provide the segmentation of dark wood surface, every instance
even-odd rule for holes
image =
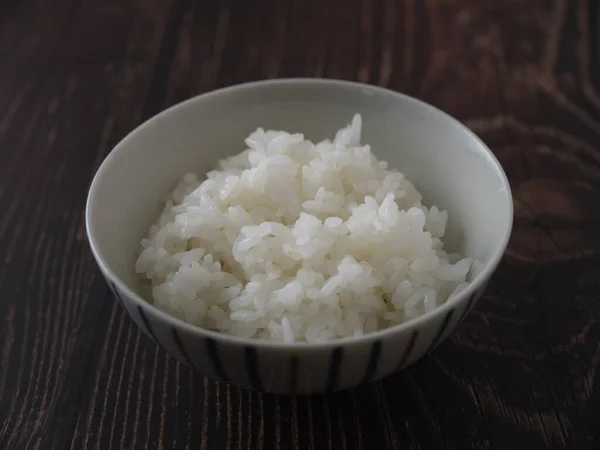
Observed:
[[[0,449],[410,449],[600,449],[600,98],[600,2],[593,0],[336,0],[210,0],[0,0]],[[252,393],[205,379],[169,358],[138,330],[113,299],[92,258],[85,238],[83,208],[90,179],[104,156],[129,130],[164,108],[193,95],[242,81],[291,76],[318,76],[358,80],[388,87],[421,98],[460,118],[489,144],[508,172],[515,198],[515,228],[504,262],[476,309],[442,346],[403,373],[357,390],[324,397],[288,398]]]

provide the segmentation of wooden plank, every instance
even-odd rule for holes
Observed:
[[[476,0],[378,0],[150,1],[29,0],[24,2],[0,1],[0,353],[0,448],[317,449],[428,449],[597,448],[600,319],[600,209],[600,7],[597,1],[551,0],[484,2]],[[321,76],[362,80],[418,96],[461,119],[487,142],[506,168],[515,196],[515,227],[507,255],[484,297],[462,326],[427,358],[391,378],[350,392],[318,397],[289,398],[244,391],[203,378],[163,354],[122,312],[96,269],[85,239],[82,214],[89,181],[108,149],[144,119],[189,96],[234,83],[283,76]]]

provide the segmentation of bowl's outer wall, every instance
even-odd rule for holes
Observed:
[[[127,293],[122,291],[106,277],[117,299],[145,334],[172,356],[206,376],[247,388],[278,394],[315,394],[350,389],[362,384],[378,380],[411,364],[439,345],[466,316],[479,299],[487,281],[466,300],[444,314],[426,322],[383,337],[347,344],[339,342],[327,347],[309,347],[303,346],[279,348],[255,345],[249,341],[245,346],[200,336],[196,333],[190,333],[186,328],[165,322],[150,305],[140,306]]]
[[[158,216],[166,195],[183,174],[192,171],[202,173],[214,167],[218,159],[238,153],[244,149],[243,139],[257,127],[303,132],[311,141],[329,138],[358,112],[363,116],[363,142],[371,145],[376,156],[403,172],[424,194],[425,203],[441,205],[450,212],[446,244],[449,248],[477,258],[488,268],[485,277],[489,277],[497,262],[498,249],[503,250],[512,222],[512,201],[503,171],[478,138],[448,116],[422,102],[385,90],[351,83],[331,81],[288,80],[246,85],[198,97],[166,111],[135,130],[114,149],[101,166],[92,184],[86,215],[88,234],[96,259],[113,288],[119,287],[118,296],[132,318],[158,343],[174,356],[189,363],[206,375],[275,392],[311,393],[350,388],[362,382],[376,379],[414,361],[447,336],[480,294],[486,280],[480,279],[476,287],[476,295],[460,295],[447,304],[447,309],[385,336],[381,341],[369,339],[337,347],[299,347],[295,349],[247,345],[235,341],[213,338],[165,318],[153,307],[133,297],[142,292],[134,268],[141,239]]]

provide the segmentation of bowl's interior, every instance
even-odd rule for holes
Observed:
[[[87,221],[90,240],[103,264],[134,291],[140,293],[139,282],[133,268],[141,239],[158,216],[164,196],[185,173],[192,171],[201,174],[212,168],[216,160],[245,150],[244,138],[257,127],[303,133],[313,141],[333,136],[336,130],[348,123],[357,112],[363,116],[363,142],[371,145],[375,154],[406,175],[424,195],[424,203],[437,205],[449,211],[449,220],[446,247],[479,259],[485,266],[504,244],[512,222],[512,206],[510,192],[501,168],[482,143],[464,127],[443,113],[428,105],[390,91],[351,83],[319,80],[287,80],[245,85],[224,90],[193,99],[166,111],[135,130],[114,149],[98,171],[90,192]]]

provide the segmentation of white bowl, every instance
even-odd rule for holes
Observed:
[[[193,98],[166,110],[135,129],[116,146],[101,165],[90,188],[86,212],[87,233],[94,256],[103,274],[126,311],[148,336],[170,354],[207,376],[244,386],[276,393],[314,393],[346,389],[389,375],[414,362],[438,345],[464,318],[476,302],[502,257],[511,231],[513,214],[510,187],[501,166],[488,148],[471,131],[443,112],[418,100],[385,89],[351,82],[316,79],[290,79],[251,83],[223,89]],[[140,243],[162,208],[160,200],[186,172],[193,170],[203,174],[219,159],[243,151],[244,138],[257,127],[303,132],[312,141],[326,138],[349,121],[356,112],[363,115],[363,142],[371,144],[375,155],[403,172],[423,194],[425,203],[439,205],[450,212],[445,246],[482,261],[484,267],[474,274],[467,289],[435,310],[406,323],[363,336],[317,344],[285,344],[238,338],[202,329],[183,322],[160,311],[140,295],[140,285],[134,266]]]

